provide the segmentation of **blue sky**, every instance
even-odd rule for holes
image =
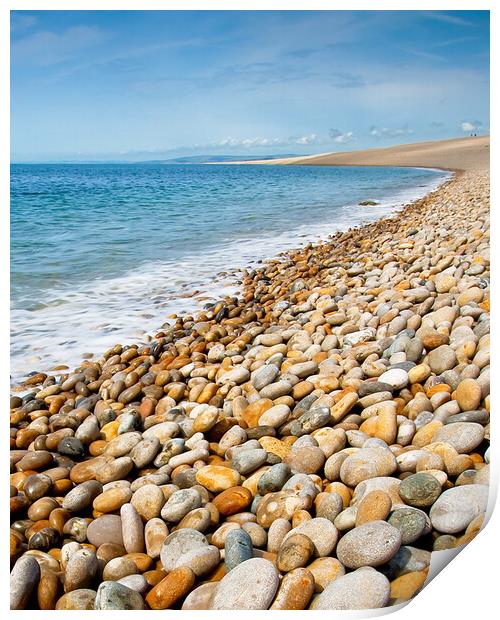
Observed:
[[[15,11],[11,13],[11,100],[13,161],[85,160],[142,160],[200,154],[239,154],[308,153],[347,150],[489,132],[489,13],[485,11],[205,11]]]

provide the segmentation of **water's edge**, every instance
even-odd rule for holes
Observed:
[[[12,309],[11,316],[15,328],[11,329],[11,379],[15,384],[30,372],[48,369],[62,363],[71,368],[77,366],[83,358],[93,354],[97,357],[106,349],[117,344],[146,343],[150,335],[169,322],[168,315],[192,313],[201,310],[207,302],[213,302],[227,295],[239,295],[239,280],[243,269],[249,269],[286,251],[297,249],[306,244],[326,242],[333,233],[376,221],[396,214],[405,206],[430,194],[454,175],[450,172],[429,168],[424,169],[441,173],[439,177],[422,186],[408,188],[391,196],[376,206],[364,207],[348,203],[342,208],[348,212],[357,206],[358,211],[340,226],[337,213],[337,220],[303,225],[275,236],[270,245],[269,238],[238,240],[226,246],[212,250],[207,260],[195,265],[192,257],[166,262],[150,262],[113,279],[97,279],[90,283],[86,283],[60,298],[45,299],[43,305],[30,309]],[[61,322],[61,311],[72,320]],[[105,301],[105,317],[101,312]]]

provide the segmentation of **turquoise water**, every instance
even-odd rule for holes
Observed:
[[[11,346],[12,372],[15,376],[56,363],[76,364],[84,352],[100,353],[111,344],[144,340],[145,333],[158,329],[173,311],[189,311],[226,292],[236,291],[237,275],[234,271],[282,251],[377,218],[436,187],[446,177],[446,173],[425,169],[292,166],[157,165],[55,165],[11,165]],[[378,206],[362,207],[357,203],[365,199],[378,201]],[[222,271],[227,273],[213,280]]]

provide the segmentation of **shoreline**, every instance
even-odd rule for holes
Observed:
[[[55,378],[40,372],[23,384],[33,392],[30,398],[11,397],[11,563],[14,567],[14,604],[49,609],[100,609],[104,596],[134,609],[300,609],[379,608],[398,605],[413,598],[426,584],[432,554],[468,544],[482,527],[488,499],[489,465],[489,172],[485,167],[458,171],[436,189],[385,218],[330,235],[328,239],[278,254],[242,274],[241,295],[224,297],[207,310],[176,317],[171,327],[158,331],[147,346],[116,345],[97,358]],[[246,595],[235,586],[238,577],[247,583]],[[118,595],[117,578],[128,584]]]
[[[37,367],[44,370],[59,365],[66,355],[65,363],[70,369],[76,366],[84,359],[97,358],[102,351],[118,342],[145,345],[162,323],[172,322],[168,317],[173,314],[190,314],[203,311],[205,302],[217,302],[227,294],[242,295],[238,282],[243,271],[251,269],[283,252],[293,251],[308,243],[316,244],[327,241],[331,234],[348,229],[347,212],[351,212],[356,226],[372,222],[393,215],[415,200],[420,199],[447,180],[443,173],[440,178],[430,179],[419,183],[417,178],[404,188],[396,188],[373,206],[362,206],[355,201],[349,202],[349,195],[340,210],[332,207],[330,217],[321,220],[309,215],[309,222],[279,233],[271,240],[266,237],[244,240],[243,244],[237,240],[226,246],[224,252],[216,247],[208,248],[207,263],[212,265],[212,277],[206,267],[202,271],[193,273],[191,284],[185,283],[176,291],[172,288],[164,293],[163,308],[156,308],[146,303],[142,308],[141,314],[148,314],[146,319],[133,313],[123,318],[118,316],[113,302],[108,309],[107,329],[102,330],[82,317],[82,328],[88,339],[74,336],[69,325],[62,324],[59,332],[52,334],[51,327],[58,318],[59,306],[50,306],[51,299],[66,299],[69,292],[62,290],[47,298],[48,305],[39,316],[32,317],[33,327],[26,323],[31,317],[21,309],[16,309],[15,323],[17,333],[24,327],[22,338],[16,347],[24,346],[32,340],[37,341],[37,349],[26,354],[13,356],[12,361],[11,385],[14,386],[25,378],[20,371],[25,366]],[[156,295],[162,273],[167,281],[175,266],[172,262],[147,264],[99,283],[99,294],[103,296],[106,286],[116,291],[116,298],[123,294],[124,308],[130,307],[131,300],[125,293],[127,286],[132,286],[141,273],[151,273],[158,285],[153,288]],[[75,289],[67,309],[73,313],[82,311],[82,293],[89,285],[83,285]],[[188,269],[188,261],[178,260],[179,270]],[[75,341],[70,350],[63,342]],[[146,296],[152,288],[145,285],[143,291]],[[63,350],[57,357],[53,354],[60,346]],[[436,173],[437,169],[424,169]],[[222,260],[224,254],[231,259]],[[54,344],[50,343],[51,333]],[[368,191],[366,198],[372,197]],[[92,351],[93,356],[85,354]],[[46,324],[45,332],[41,329]]]

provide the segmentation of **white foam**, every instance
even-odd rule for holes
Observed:
[[[228,294],[238,294],[238,269],[255,266],[257,261],[272,257],[281,252],[302,246],[309,242],[324,240],[332,233],[373,221],[396,211],[410,201],[423,196],[436,188],[452,175],[444,174],[423,186],[400,192],[376,206],[362,207],[352,204],[332,211],[335,220],[309,223],[290,231],[270,237],[251,238],[230,242],[209,250],[198,247],[194,253],[177,261],[147,263],[121,276],[111,279],[100,279],[80,284],[70,290],[52,290],[45,293],[42,306],[29,310],[13,309],[11,313],[11,376],[15,383],[32,370],[46,370],[58,364],[65,364],[71,368],[78,365],[85,353],[93,353],[97,357],[108,348],[117,344],[143,343],[166,323],[173,322],[167,318],[169,314],[197,311],[209,300],[214,301]]]

